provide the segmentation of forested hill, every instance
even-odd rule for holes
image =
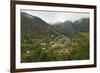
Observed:
[[[46,22],[42,19],[36,16],[33,16],[28,14],[24,12],[22,12],[21,15],[21,28],[22,34],[28,33],[26,34],[32,34],[37,35],[35,34],[40,35],[47,35],[45,34],[49,35],[53,35],[51,34],[57,35],[58,33],[54,28],[54,27]]]

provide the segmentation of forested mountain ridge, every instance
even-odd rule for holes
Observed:
[[[33,36],[38,35],[47,35],[45,34],[50,35],[56,35],[60,33],[56,31],[53,26],[49,24],[42,19],[36,16],[33,16],[28,14],[24,12],[22,12],[21,15],[21,28],[22,34],[24,34],[28,33],[26,34],[35,35]]]

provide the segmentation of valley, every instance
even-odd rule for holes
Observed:
[[[59,61],[76,60],[84,60],[89,59],[89,18],[83,18],[74,22],[69,21],[61,22],[56,23],[52,25],[46,22],[40,18],[39,17],[30,15],[26,13],[22,12],[21,15],[21,62],[40,62],[55,61]]]

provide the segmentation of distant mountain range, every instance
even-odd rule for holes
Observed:
[[[63,31],[73,32],[77,31],[78,32],[89,32],[89,18],[83,18],[74,22],[70,21],[68,21],[68,20],[64,22],[58,22],[53,25],[58,29],[58,31],[64,32]]]
[[[60,34],[64,32],[66,33],[69,32],[67,33],[78,32],[89,32],[89,18],[83,18],[74,22],[66,20],[65,22],[59,22],[55,23],[52,25],[51,25],[42,19],[36,16],[30,15],[24,12],[21,12],[21,29],[22,33],[30,33],[39,34],[52,35],[56,35]]]

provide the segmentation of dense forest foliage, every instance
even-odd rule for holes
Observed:
[[[36,16],[30,15],[24,12],[21,12],[21,62],[37,62],[54,61],[77,60],[84,60],[89,59],[89,18],[83,18],[74,22],[71,21],[59,22],[56,23],[51,25],[40,18]]]

